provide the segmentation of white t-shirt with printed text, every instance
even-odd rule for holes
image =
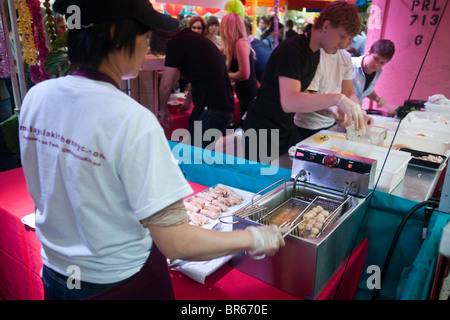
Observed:
[[[29,191],[36,205],[36,233],[42,244],[42,258],[45,265],[67,276],[67,268],[72,265],[79,266],[82,281],[97,283],[114,283],[125,279],[138,272],[148,258],[153,242],[148,230],[138,222],[193,192],[171,152],[163,131],[155,116],[147,109],[109,83],[71,76],[45,81],[31,88],[24,99],[19,119],[19,133],[22,163]]]

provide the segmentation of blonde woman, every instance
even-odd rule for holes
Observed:
[[[224,16],[220,24],[220,35],[222,39],[230,79],[235,82],[235,90],[239,101],[241,121],[245,119],[244,116],[248,106],[255,98],[258,87],[255,74],[254,59],[254,53],[250,45],[247,40],[247,33],[245,24],[241,16],[235,13],[231,13]]]

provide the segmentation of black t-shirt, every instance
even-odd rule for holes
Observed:
[[[226,112],[234,112],[234,103],[233,92],[224,57],[216,45],[206,37],[198,34],[188,29],[184,29],[169,42],[166,54],[165,66],[175,68],[179,68],[181,73],[187,82],[191,83],[192,89],[192,97],[194,105],[196,109],[203,109],[206,105],[209,109],[216,110],[220,110]]]
[[[293,145],[300,141],[296,141],[298,135],[293,120],[294,113],[285,113],[282,109],[280,100],[279,83],[278,77],[282,76],[300,81],[302,92],[307,89],[315,74],[320,58],[320,49],[316,53],[312,52],[309,46],[310,42],[310,35],[308,33],[291,37],[281,42],[279,46],[273,51],[267,63],[263,76],[256,100],[249,107],[247,111],[247,118],[245,124],[245,129],[279,129],[280,140],[279,153],[283,154]],[[269,139],[267,144],[270,145]]]
[[[366,80],[365,81],[364,92],[367,89],[373,80],[376,74],[376,72],[372,72],[371,74],[368,74],[364,72],[365,78]]]
[[[254,56],[251,50],[249,55],[250,73],[248,80],[238,81],[235,82],[235,91],[239,100],[241,118],[246,111],[248,106],[253,100],[256,96],[258,88],[256,77],[254,60]],[[232,60],[229,68],[231,72],[237,72],[239,69],[238,61],[234,58]]]
[[[241,88],[252,87],[257,87],[257,83],[255,69],[255,64],[253,52],[250,52],[249,59],[250,71],[250,75],[248,79],[241,81],[236,81],[236,90],[241,87]],[[236,72],[240,69],[239,68],[238,62],[236,58],[233,58],[230,64],[230,69],[229,67],[230,72]]]

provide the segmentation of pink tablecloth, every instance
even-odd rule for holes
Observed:
[[[42,262],[40,256],[40,244],[33,229],[26,226],[21,222],[21,218],[35,211],[33,201],[28,193],[22,169],[20,168],[0,173],[0,299],[25,299],[38,300],[43,298],[42,284],[39,274],[42,267]],[[171,271],[176,300],[225,300],[289,300],[298,298],[235,269],[228,263],[209,277],[204,285],[196,282],[176,271]],[[367,240],[364,240],[353,253],[348,264],[343,278],[341,280],[342,270],[333,278],[318,299],[352,299],[356,291],[357,287],[364,264],[365,254],[367,250]],[[190,183],[195,193],[205,190],[206,186]],[[334,294],[339,286],[339,292]]]
[[[177,141],[176,137],[172,139],[172,133],[177,129],[183,129],[188,130],[189,126],[189,118],[192,112],[193,106],[193,104],[191,108],[191,109],[185,112],[181,113],[180,112],[172,114],[172,116],[173,122],[172,122],[170,127],[167,127],[163,126],[164,131],[165,135],[168,140],[173,140]]]

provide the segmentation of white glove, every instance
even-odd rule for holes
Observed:
[[[277,225],[270,225],[268,226],[250,227],[246,228],[251,231],[253,235],[254,239],[254,245],[253,249],[248,252],[251,254],[264,254],[273,255],[279,248],[285,244],[284,240]]]
[[[360,130],[364,128],[364,114],[362,111],[361,107],[356,103],[342,94],[341,98],[340,99],[336,105],[341,111],[345,113],[349,122],[348,124],[350,124],[354,123],[355,127],[356,130]]]
[[[381,108],[382,107],[386,104],[386,100],[382,97],[379,97],[378,101],[376,101],[377,103],[377,108]]]

